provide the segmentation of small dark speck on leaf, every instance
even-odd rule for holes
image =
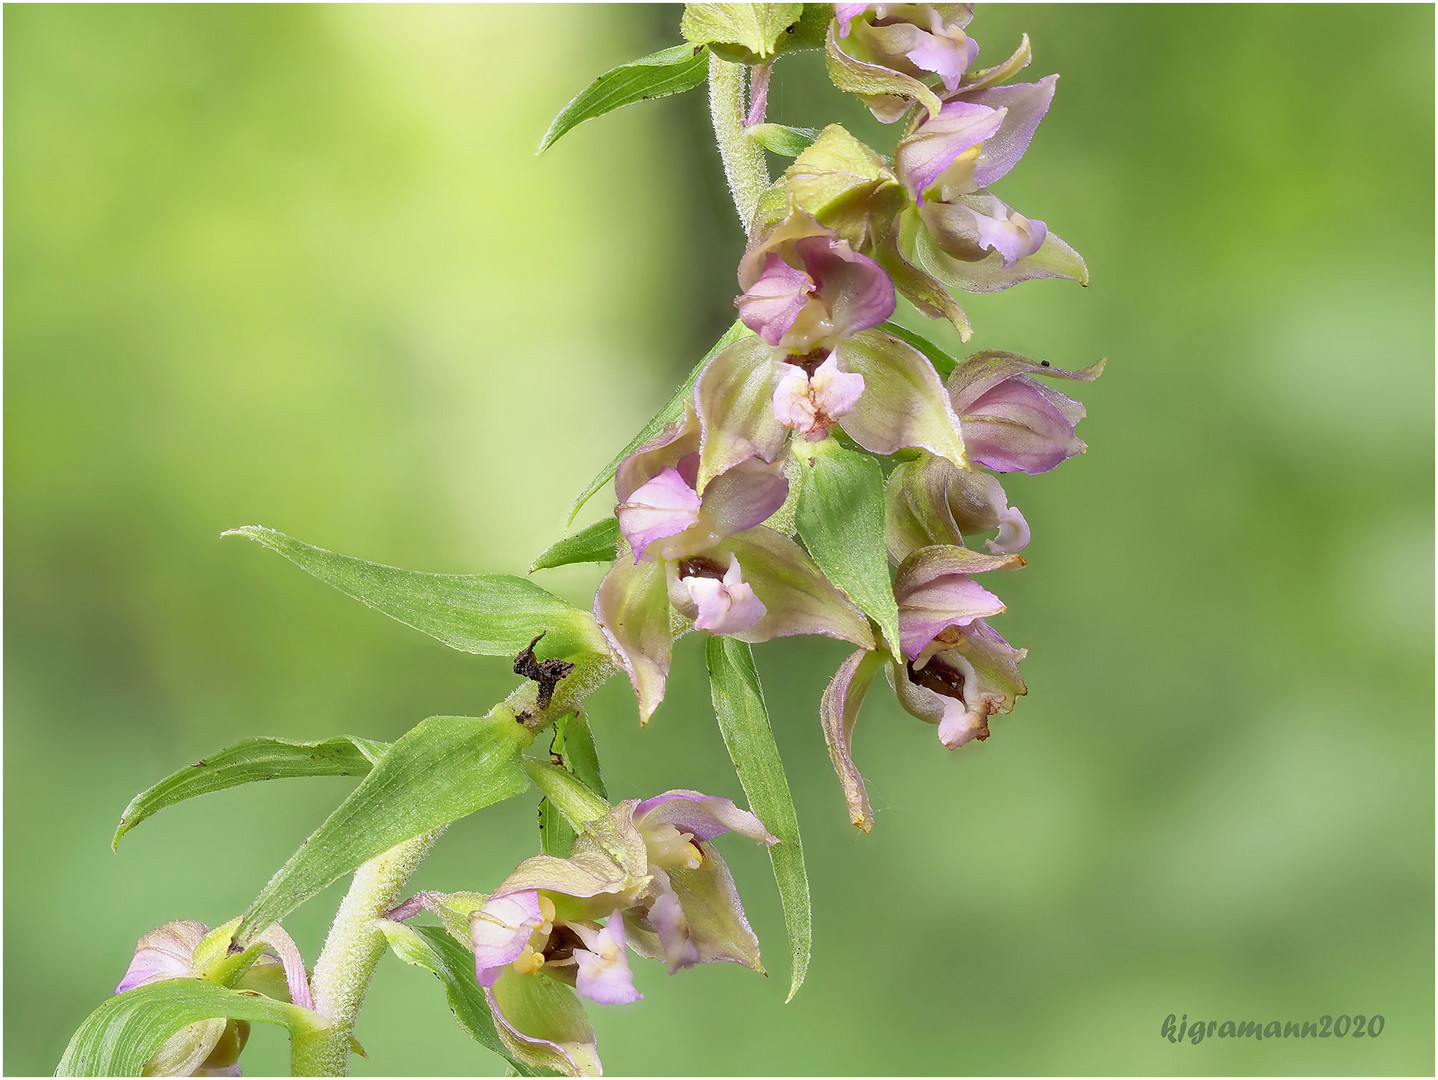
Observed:
[[[206,767],[207,763],[203,760],[201,760],[191,765],[192,768],[202,768]]]
[[[1041,366],[1046,367],[1046,368],[1051,366],[1050,362],[1046,360],[1040,361]]]

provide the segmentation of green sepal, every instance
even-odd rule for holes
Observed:
[[[907,204],[907,194],[882,158],[838,123],[827,126],[786,170],[781,182],[792,206],[810,214],[823,224],[833,229],[856,250],[872,248],[877,237],[891,229],[889,222]]]
[[[597,795],[575,776],[560,766],[526,757],[522,763],[529,777],[550,802],[556,806],[574,827],[580,828],[607,815],[611,809],[607,801]]]
[[[145,1065],[174,1033],[189,1025],[218,1017],[285,1026],[292,1033],[319,1031],[327,1026],[323,1017],[307,1009],[258,994],[241,992],[204,979],[178,978],[151,983],[111,997],[90,1014],[73,1035],[56,1070],[56,1076],[141,1076]]]
[[[831,81],[838,89],[857,95],[883,123],[896,121],[910,108],[911,102],[917,102],[927,110],[931,118],[939,115],[942,104],[936,93],[917,79],[888,67],[856,58],[841,49],[831,24],[826,41],[827,70]]]
[[[551,1069],[578,1076],[598,1076],[601,1070],[595,1046],[594,1031],[577,994],[572,988],[546,975],[526,976],[507,971],[498,978],[491,989],[498,1007],[514,1030],[504,1027],[498,1029],[511,1054],[534,1068]]]
[[[618,66],[602,74],[571,100],[552,122],[541,142],[538,153],[542,153],[561,137],[580,123],[633,103],[685,92],[699,85],[707,77],[707,57],[703,44],[675,46]]]
[[[615,560],[619,533],[618,520],[611,516],[600,520],[575,533],[565,537],[546,548],[534,561],[529,572],[577,563],[607,563]]]
[[[788,126],[775,123],[763,123],[746,128],[746,135],[769,151],[782,156],[795,158],[816,141],[819,134],[817,129]]]
[[[506,709],[497,709],[486,717],[433,717],[421,722],[397,741],[373,770],[270,880],[247,911],[235,938],[242,946],[344,874],[398,844],[527,790],[529,783],[521,762],[523,748],[533,741],[533,734]]]
[[[350,736],[342,736],[319,742],[298,742],[273,738],[250,738],[220,750],[176,772],[136,796],[125,809],[111,845],[116,849],[121,838],[145,819],[166,808],[195,797],[249,783],[281,778],[319,776],[364,776],[388,749],[388,744]]]
[[[681,21],[681,34],[693,45],[708,45],[717,56],[732,62],[752,64],[763,62],[781,51],[783,38],[799,35],[801,18],[806,5],[798,3],[687,3]],[[812,38],[812,19],[805,26],[805,39]]]
[[[736,321],[694,367],[667,403],[645,426],[589,483],[570,507],[567,523],[571,522],[588,500],[613,479],[618,467],[627,456],[658,435],[670,424],[682,420],[689,405],[693,402],[694,388],[700,374],[713,357],[735,341],[751,332],[740,321]]]
[[[349,596],[460,651],[483,655],[513,657],[542,632],[547,654],[567,658],[609,655],[603,636],[592,616],[531,582],[511,575],[452,575],[405,570],[330,552],[264,527],[246,526],[221,534],[243,536],[274,550],[302,569]]]
[[[884,539],[884,475],[878,462],[870,455],[843,449],[834,439],[815,444],[796,442],[795,452],[802,455],[807,466],[796,518],[799,536],[828,579],[846,592],[860,610],[877,624],[891,653],[899,654],[898,610],[893,591]]]
[[[780,842],[768,848],[789,936],[791,955],[791,983],[786,1002],[794,997],[804,981],[810,957],[812,922],[809,887],[795,809],[768,715],[750,646],[733,638],[709,636],[706,646],[706,657],[711,683],[711,693],[719,727],[752,811]]]
[[[438,977],[443,986],[450,1009],[458,1024],[477,1042],[505,1059],[519,1076],[553,1075],[550,1071],[533,1068],[513,1054],[500,1038],[483,991],[476,982],[473,955],[441,928],[425,926],[413,927],[383,919],[376,923],[394,954],[405,963],[428,970]]]

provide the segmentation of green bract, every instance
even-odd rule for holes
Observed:
[[[799,24],[807,6],[824,7],[797,3],[690,3],[685,5],[680,29],[686,40],[696,45],[707,45],[720,57],[729,61],[752,64],[762,62],[782,51],[784,38],[799,35]],[[811,17],[804,40],[811,40],[813,21]]]

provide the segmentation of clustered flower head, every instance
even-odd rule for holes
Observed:
[[[902,124],[891,157],[884,157],[838,125],[827,127],[763,196],[737,271],[739,320],[749,332],[719,352],[701,372],[683,419],[626,458],[616,473],[617,515],[625,545],[595,597],[595,614],[635,688],[643,722],[661,703],[673,636],[695,629],[756,642],[787,634],[820,633],[856,644],[820,702],[821,719],[854,823],[867,831],[873,818],[851,750],[854,720],[872,678],[882,669],[905,710],[937,727],[941,744],[953,749],[990,736],[989,717],[1010,711],[1027,689],[1017,670],[1027,651],[1012,646],[986,621],[1006,610],[993,579],[1023,565],[1031,527],[994,474],[1047,472],[1086,447],[1074,431],[1085,409],[1050,383],[1094,380],[1103,364],[1072,372],[1010,353],[980,352],[957,362],[944,380],[928,355],[886,326],[901,294],[926,316],[947,318],[966,341],[973,330],[953,292],[989,292],[1042,276],[1088,280],[1082,259],[1041,221],[1021,215],[989,189],[1020,163],[1054,97],[1057,75],[1029,83],[1010,82],[1032,59],[1028,39],[998,65],[978,69],[979,44],[969,33],[972,5],[839,5],[826,35],[829,70],[837,86],[857,93],[880,121]],[[805,464],[826,445],[854,447],[888,460],[883,532],[898,615],[898,642],[889,641],[844,591],[830,582],[796,537],[793,507],[806,479]]]
[[[473,949],[477,982],[483,989],[501,1039],[519,1061],[571,1075],[597,1075],[601,1070],[594,1033],[582,1001],[612,1006],[639,1001],[628,954],[663,961],[671,974],[699,963],[731,961],[761,972],[759,945],[747,921],[730,872],[712,841],[729,831],[769,845],[778,842],[755,816],[726,799],[677,789],[648,799],[621,802],[601,818],[584,822],[573,853],[567,857],[541,855],[524,860],[490,895],[421,893],[388,916],[401,921],[429,909]]]

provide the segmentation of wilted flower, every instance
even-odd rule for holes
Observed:
[[[895,304],[894,287],[882,269],[871,259],[854,251],[847,241],[803,211],[798,211],[755,239],[739,264],[739,283],[744,292],[736,301],[742,321],[769,345],[802,355],[829,348],[856,332],[879,325],[892,314]]]
[[[1010,353],[980,352],[961,361],[947,383],[953,407],[960,416],[967,452],[973,461],[1000,472],[1020,472],[1035,474],[1049,471],[1068,458],[1087,449],[1074,428],[1087,412],[1082,404],[1036,381],[1033,376],[1093,382],[1103,371],[1104,360],[1079,371],[1066,371]]]
[[[951,749],[988,736],[987,717],[996,712],[1008,712],[1026,689],[1016,667],[1027,651],[1014,649],[986,624],[983,618],[1001,612],[1005,605],[973,579],[974,574],[1025,565],[1018,555],[985,556],[954,545],[938,545],[917,550],[901,562],[894,590],[898,604],[901,656],[856,652],[841,666],[821,698],[821,718],[832,761],[848,802],[852,821],[867,832],[873,820],[862,778],[852,758],[852,734],[858,711],[874,675],[883,666],[902,706],[913,715],[937,726],[940,743]]]
[[[227,956],[228,935],[213,935],[204,923],[184,920],[168,922],[138,939],[132,961],[115,992],[119,994],[153,983],[178,978],[203,978],[214,964]],[[172,1034],[145,1067],[146,1076],[240,1076],[238,1059],[249,1038],[249,1022],[218,1017],[189,1025]],[[300,954],[292,939],[276,925],[259,938],[277,955],[261,955],[237,983],[238,988],[258,992],[313,1009],[306,971]]]

